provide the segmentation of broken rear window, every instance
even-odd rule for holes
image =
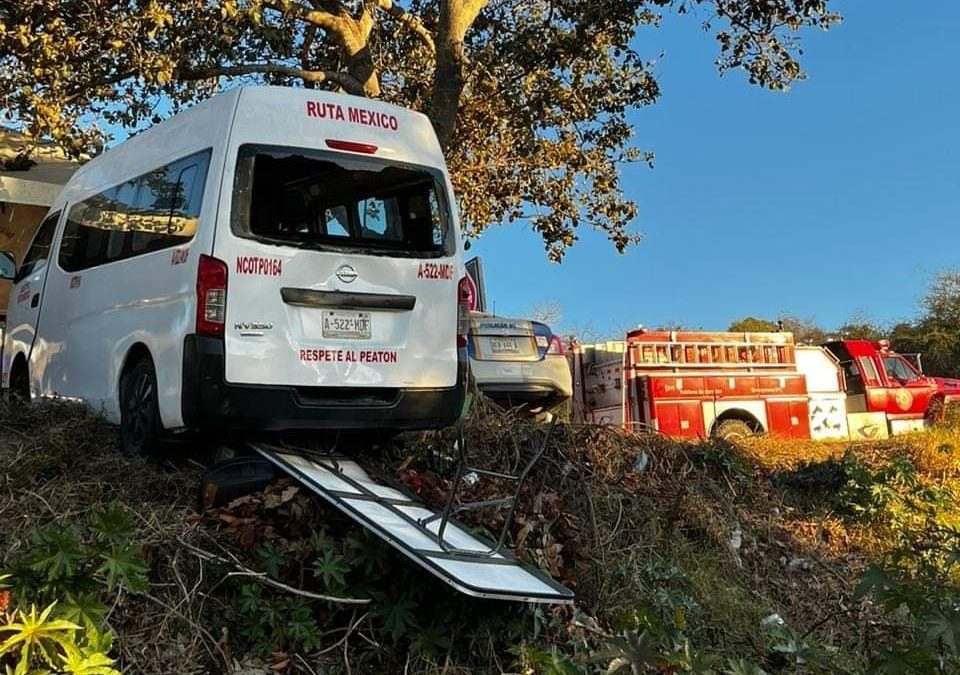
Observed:
[[[453,239],[446,209],[440,194],[440,173],[428,169],[371,158],[358,158],[320,151],[245,145],[239,151],[235,184],[232,227],[236,235],[270,243],[315,248],[352,248],[392,254],[428,257],[452,254]]]

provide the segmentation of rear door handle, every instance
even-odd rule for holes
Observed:
[[[414,309],[416,302],[416,297],[411,295],[402,295],[336,291],[323,291],[311,289],[284,287],[280,289],[282,298],[286,304],[304,307],[371,309],[390,311],[408,311]]]
[[[40,295],[39,293],[35,293],[32,297],[31,302],[31,308],[35,308],[39,305]]]

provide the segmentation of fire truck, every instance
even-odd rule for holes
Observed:
[[[574,382],[573,419],[578,422],[616,425],[632,431],[652,430],[678,438],[720,437],[730,439],[759,433],[799,439],[868,439],[921,430],[941,417],[947,402],[960,398],[960,381],[925,376],[915,362],[891,350],[888,341],[838,340],[819,346],[796,345],[792,333],[656,331],[637,330],[628,333],[626,340],[587,345],[574,342],[569,351]]]

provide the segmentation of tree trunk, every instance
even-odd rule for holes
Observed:
[[[446,150],[449,146],[455,131],[461,96],[466,82],[467,59],[464,42],[464,35],[488,0],[442,0],[441,4],[436,45],[436,66],[434,76],[434,87],[430,111],[430,116],[441,145]]]

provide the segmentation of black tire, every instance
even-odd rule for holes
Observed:
[[[754,436],[755,434],[753,430],[746,422],[736,419],[728,419],[722,421],[715,427],[713,435],[717,438],[730,442],[745,440]]]
[[[946,407],[944,399],[939,397],[935,397],[930,402],[925,412],[925,421],[928,426],[937,426],[941,425],[945,422],[946,412]]]
[[[162,426],[160,422],[155,369],[150,357],[142,357],[122,374],[120,384],[121,439],[123,453],[129,456],[147,456],[157,454],[160,444]]]
[[[28,405],[31,401],[29,375],[26,364],[22,360],[18,360],[11,371],[8,395],[8,401],[17,408]]]

